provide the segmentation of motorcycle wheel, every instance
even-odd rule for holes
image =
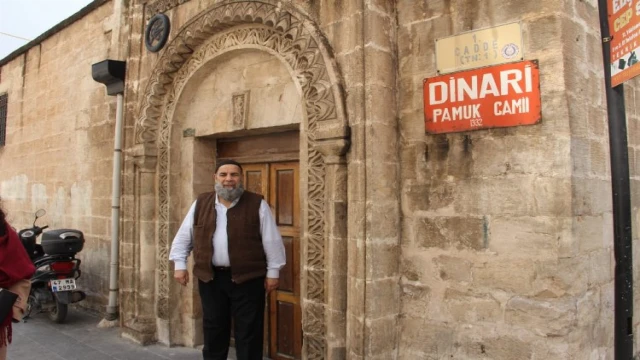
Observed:
[[[48,313],[50,320],[56,323],[62,323],[65,321],[68,311],[68,304],[64,304],[59,302],[57,298],[55,298],[55,307]]]
[[[36,305],[35,305],[37,300],[36,299],[34,295],[29,295],[28,299],[27,304],[26,310],[24,314],[23,319],[28,319],[32,313],[33,310]]]

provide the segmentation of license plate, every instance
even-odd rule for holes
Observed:
[[[60,280],[51,280],[51,288],[53,292],[66,291],[75,290],[76,286],[75,279],[64,279]]]

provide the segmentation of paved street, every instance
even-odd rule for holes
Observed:
[[[167,359],[180,360],[197,360],[202,358],[200,351],[192,348],[171,348],[161,345],[140,346],[119,336],[119,329],[115,328],[106,329],[96,328],[101,319],[92,314],[70,308],[66,324],[56,324],[50,321],[45,314],[36,315],[25,323],[14,324],[14,330],[13,343],[9,346],[8,360],[39,360],[43,359],[62,360],[161,360]]]

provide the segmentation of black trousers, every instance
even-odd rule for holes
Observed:
[[[239,360],[263,360],[263,339],[265,298],[264,277],[254,279],[238,284],[231,281],[231,271],[215,271],[214,279],[207,283],[198,280],[203,312],[203,333],[204,339],[203,360],[227,360],[230,343],[231,318],[234,320],[234,334],[237,358]]]

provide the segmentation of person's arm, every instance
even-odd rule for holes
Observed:
[[[267,259],[267,278],[278,279],[280,270],[286,263],[286,256],[283,241],[269,207],[266,201],[262,200],[259,211],[261,232],[264,251]]]
[[[171,248],[169,256],[169,260],[173,261],[175,265],[175,270],[187,270],[187,259],[193,247],[192,235],[193,227],[193,220],[196,202],[194,201],[190,208],[172,242]]]

